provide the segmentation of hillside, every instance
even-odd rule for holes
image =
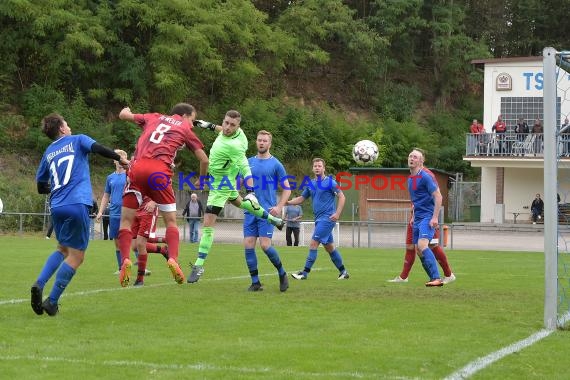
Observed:
[[[37,193],[35,177],[37,167],[41,159],[42,152],[29,152],[21,155],[0,153],[0,196],[4,205],[4,212],[43,212],[43,207],[45,196]],[[109,165],[102,165],[98,163],[92,165],[91,177],[94,195],[99,198],[104,190],[105,178],[113,169],[112,163]]]

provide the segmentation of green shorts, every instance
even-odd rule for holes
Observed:
[[[221,174],[215,173],[211,174],[213,179],[209,185],[210,189],[207,201],[207,206],[215,206],[223,208],[228,200],[235,200],[239,195],[238,188],[235,180],[237,173],[230,172],[230,174]]]
[[[223,208],[228,200],[233,201],[239,197],[239,193],[237,190],[223,189],[210,189],[207,201],[207,206],[215,206]]]

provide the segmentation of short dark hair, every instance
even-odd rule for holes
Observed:
[[[190,115],[195,112],[195,108],[191,105],[187,103],[177,103],[172,109],[170,113],[172,115],[176,115],[174,114],[181,116],[186,115]]]
[[[62,116],[56,113],[51,113],[43,118],[41,124],[43,133],[52,140],[55,140],[59,135],[59,129],[63,124],[65,120]]]
[[[230,110],[228,111],[227,111],[225,116],[226,116],[230,118],[236,119],[240,119],[241,121],[241,115],[238,111],[234,110]]]

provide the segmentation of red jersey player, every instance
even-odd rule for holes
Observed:
[[[203,144],[193,132],[192,126],[197,114],[194,107],[186,103],[179,103],[173,107],[169,116],[157,113],[139,114],[132,113],[129,107],[123,108],[119,115],[119,119],[133,122],[143,129],[137,143],[134,158],[129,169],[127,184],[123,198],[120,229],[118,238],[122,261],[119,277],[120,284],[124,287],[129,284],[132,263],[129,258],[132,236],[131,228],[136,212],[142,204],[143,199],[146,195],[157,204],[166,226],[165,240],[169,250],[168,266],[176,282],[182,284],[185,280],[184,275],[178,263],[179,239],[179,232],[176,219],[176,202],[171,180],[175,157],[178,150],[184,147],[192,151],[200,162],[200,176],[205,176],[208,168],[208,158],[203,149]]]
[[[413,208],[412,206],[410,219],[407,225],[406,238],[406,248],[403,266],[401,274],[393,279],[387,281],[389,282],[408,282],[408,277],[416,257],[415,247],[412,241],[413,229]],[[456,278],[451,269],[444,251],[441,246],[439,237],[439,229],[435,229],[434,237],[429,245],[437,261],[441,267],[444,273],[443,283],[446,284],[453,282]]]
[[[156,231],[159,211],[156,203],[149,198],[145,197],[141,206],[137,211],[131,229],[133,237],[133,249],[137,258],[137,263],[138,269],[137,274],[137,278],[134,285],[139,286],[143,285],[144,275],[150,275],[150,271],[146,270],[147,260],[147,253],[159,253],[167,260],[169,259],[167,246],[159,246],[155,243],[162,243],[164,238],[156,236]]]

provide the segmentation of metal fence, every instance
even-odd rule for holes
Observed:
[[[334,233],[335,243],[340,246],[351,247],[404,247],[405,232],[406,222],[378,222],[370,221],[366,222],[354,221],[337,223]],[[1,213],[0,218],[0,234],[45,234],[49,223],[49,215],[44,213]],[[215,230],[215,241],[225,243],[241,243],[243,239],[243,219],[231,218],[218,218]],[[315,222],[306,219],[302,223],[304,230],[304,238],[300,243],[305,246],[309,243]],[[189,241],[189,228],[184,218],[180,217],[178,222],[181,241]],[[102,224],[92,219],[91,239],[98,240],[103,238]],[[273,240],[275,245],[286,245],[285,230],[281,231],[275,229]],[[164,236],[165,229],[161,221],[156,234]]]

